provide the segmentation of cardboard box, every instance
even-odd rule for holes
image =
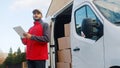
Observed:
[[[63,38],[58,38],[58,48],[59,50],[71,48],[70,45],[70,37],[61,37]]]
[[[71,63],[67,63],[61,62],[57,62],[57,68],[71,68]]]
[[[61,62],[71,63],[72,61],[71,55],[72,57],[71,53],[71,49],[66,49],[64,50],[59,50],[58,53],[58,61]]]
[[[22,62],[22,68],[29,68],[27,66],[27,62]]]
[[[65,37],[70,37],[70,24],[65,24],[64,27],[64,32],[65,30],[64,34],[65,32]]]

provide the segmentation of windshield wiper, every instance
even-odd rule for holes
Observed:
[[[120,26],[120,22],[115,22],[113,23],[117,26]]]
[[[120,22],[114,22],[114,24],[120,24]]]

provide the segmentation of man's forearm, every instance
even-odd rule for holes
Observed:
[[[50,41],[50,37],[48,36],[33,36],[32,35],[31,40],[35,40],[41,42],[49,42]]]

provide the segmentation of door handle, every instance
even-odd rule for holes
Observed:
[[[72,50],[74,51],[80,51],[80,48],[76,47],[76,48]]]

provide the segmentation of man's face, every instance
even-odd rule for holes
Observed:
[[[33,14],[33,19],[37,21],[38,19],[38,21],[42,18],[42,14],[37,12]]]

